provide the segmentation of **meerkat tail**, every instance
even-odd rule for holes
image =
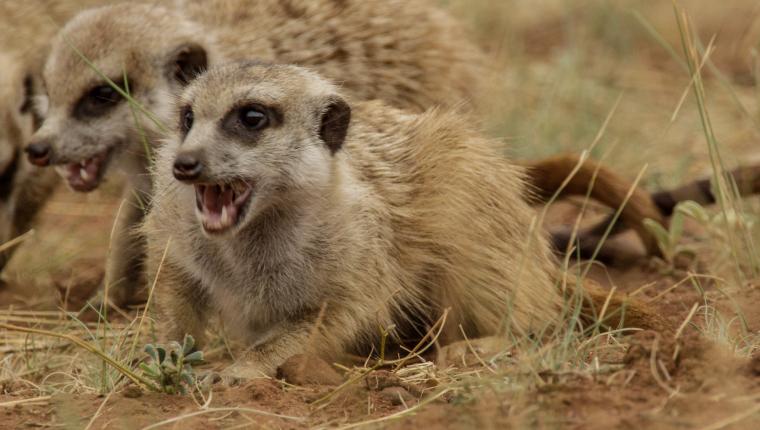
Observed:
[[[655,238],[644,225],[644,219],[651,219],[666,225],[665,218],[648,193],[634,184],[624,179],[604,166],[592,160],[582,161],[579,156],[567,154],[529,162],[524,164],[528,171],[528,182],[533,186],[537,202],[545,202],[561,188],[561,195],[587,195],[612,209],[622,208],[620,219],[636,230],[649,254],[660,256],[661,252]],[[556,249],[565,250],[570,237],[564,240],[565,247],[560,247],[563,243],[561,236],[553,240]]]
[[[652,194],[652,199],[663,215],[670,216],[678,203],[689,200],[694,201],[702,205],[714,204],[718,201],[717,197],[713,194],[710,177],[706,177],[669,190],[662,190]],[[743,166],[726,173],[735,184],[739,196],[746,197],[760,193],[760,164],[756,165]]]
[[[651,199],[663,217],[671,216],[679,203],[687,201],[693,201],[701,205],[708,205],[715,204],[718,200],[714,194],[711,185],[711,178],[706,177],[685,184],[672,189],[661,190],[651,194]],[[624,220],[614,223],[614,214],[610,214],[599,222],[578,232],[574,241],[577,246],[577,251],[583,259],[590,257],[598,247],[605,234],[609,228],[608,237],[623,233],[629,229],[630,225]],[[727,173],[735,184],[739,196],[744,197],[760,194],[760,164],[756,165],[742,166]],[[568,229],[551,232],[551,236],[554,247],[558,250],[567,250],[571,238],[572,232]]]

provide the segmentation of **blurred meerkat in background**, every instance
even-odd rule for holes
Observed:
[[[52,193],[58,181],[57,175],[47,170],[32,166],[23,155],[23,149],[34,132],[42,122],[45,106],[38,106],[35,98],[42,93],[41,72],[52,38],[64,23],[77,12],[88,7],[110,3],[104,0],[55,0],[51,1],[35,0],[4,0],[0,5],[0,80],[0,244],[8,242],[29,230],[39,210]],[[0,271],[6,265],[15,247],[0,252]]]

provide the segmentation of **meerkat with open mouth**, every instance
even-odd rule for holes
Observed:
[[[223,324],[251,347],[247,355],[226,374],[243,378],[272,373],[288,356],[308,350],[328,358],[343,351],[358,351],[372,342],[380,328],[395,326],[400,339],[417,335],[449,309],[446,337],[454,337],[461,330],[474,337],[508,331],[534,334],[558,322],[562,298],[556,282],[558,270],[543,232],[530,228],[535,213],[528,204],[523,169],[500,157],[497,144],[478,135],[464,114],[434,110],[411,115],[380,102],[351,102],[335,86],[313,72],[295,66],[242,63],[213,69],[192,83],[178,101],[176,132],[159,151],[155,168],[155,195],[142,230],[148,240],[148,273],[160,271],[155,292],[166,339],[181,339],[187,332],[202,341],[209,316],[219,315]],[[595,296],[600,306],[607,294]]]

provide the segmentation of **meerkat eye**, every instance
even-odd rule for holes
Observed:
[[[88,97],[93,104],[112,104],[118,102],[119,96],[115,89],[109,85],[103,85],[95,88],[90,91]]]
[[[264,109],[259,106],[248,106],[239,110],[239,119],[242,125],[251,130],[260,130],[266,127],[269,122],[268,117]]]
[[[77,104],[75,110],[76,117],[87,118],[97,117],[103,115],[119,103],[122,99],[121,95],[110,85],[105,84],[94,87],[84,95]]]
[[[194,114],[192,108],[188,106],[184,108],[181,117],[181,128],[184,134],[189,132],[193,125],[194,121]]]

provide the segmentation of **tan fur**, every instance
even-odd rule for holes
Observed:
[[[418,111],[439,105],[454,107],[472,101],[478,101],[482,85],[492,76],[482,52],[472,44],[463,28],[431,0],[212,0],[203,1],[178,0],[176,6],[194,21],[210,29],[220,29],[214,33],[215,43],[227,59],[260,60],[311,67],[338,84],[343,92],[359,99],[380,99],[396,107]]]
[[[562,299],[556,284],[556,267],[544,235],[529,228],[535,214],[528,205],[523,170],[500,157],[496,142],[480,137],[463,114],[433,110],[419,115],[406,114],[379,102],[353,102],[347,138],[333,154],[320,130],[338,121],[328,113],[344,98],[338,89],[315,74],[294,66],[232,65],[209,72],[190,86],[179,102],[180,111],[193,110],[195,120],[187,135],[175,134],[160,151],[155,168],[155,197],[143,228],[149,243],[149,274],[161,270],[156,291],[165,338],[178,339],[188,332],[201,340],[209,317],[216,315],[252,348],[230,372],[243,378],[271,372],[289,356],[310,349],[325,357],[370,344],[381,328],[421,323],[423,330],[449,308],[449,336],[459,333],[459,324],[470,337],[511,331],[523,335],[557,325]],[[209,185],[239,181],[255,185],[253,197],[240,221],[223,234],[205,234],[197,214],[194,188],[172,178],[172,165],[180,154],[194,154],[202,159],[203,173],[192,183]],[[282,114],[281,122],[246,138],[231,133],[240,103],[276,107]],[[592,302],[599,309],[607,297],[592,289]],[[610,309],[618,309],[623,300],[614,296]]]

